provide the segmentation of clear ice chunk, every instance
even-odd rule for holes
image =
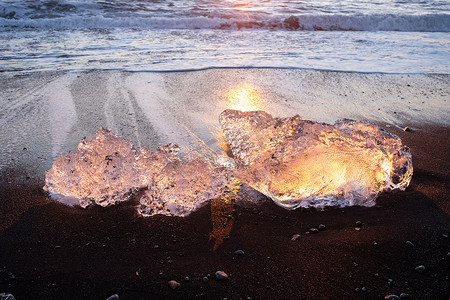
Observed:
[[[375,204],[375,199],[380,192],[395,189],[404,190],[409,184],[413,171],[411,154],[408,148],[402,144],[400,138],[373,125],[349,120],[341,120],[332,125],[317,123],[301,119],[298,115],[287,118],[275,118],[263,111],[255,111],[243,112],[235,110],[226,110],[220,114],[220,123],[237,165],[234,174],[237,178],[269,197],[277,204],[288,209],[294,209],[299,207],[352,206],[350,205],[371,206]]]
[[[130,142],[106,129],[100,129],[90,141],[82,140],[75,153],[58,157],[50,170],[46,174],[44,190],[48,191],[53,199],[69,204],[78,204],[84,208],[93,203],[102,206],[112,205],[135,197],[137,191],[143,191],[138,209],[143,215],[163,214],[181,216],[185,216],[200,207],[205,201],[219,196],[227,183],[229,176],[226,168],[207,162],[196,160],[185,162],[180,160],[176,154],[180,148],[174,144],[161,147],[155,153],[146,147],[140,147],[137,151]]]

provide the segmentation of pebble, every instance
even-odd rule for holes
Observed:
[[[228,279],[228,275],[223,271],[217,271],[215,274],[216,278],[220,280],[224,280]]]
[[[204,283],[207,283],[209,281],[208,277],[204,276],[202,279],[203,284]]]
[[[390,277],[388,280],[388,285],[391,285],[393,281]]]
[[[118,294],[114,294],[112,295],[105,300],[118,300],[119,299],[119,295]]]
[[[388,295],[383,299],[388,300],[400,300],[400,297],[396,295]]]
[[[443,239],[444,238],[448,238],[448,234],[442,234]]]
[[[316,228],[311,228],[310,227],[309,232],[314,233],[314,234],[319,232],[320,231]]]
[[[233,255],[242,256],[245,254],[243,250],[237,250],[233,253],[235,254]]]
[[[400,296],[401,299],[405,299],[409,297],[410,296],[406,293],[401,293]]]
[[[326,228],[327,227],[323,224],[321,224],[318,226],[318,230],[321,231],[325,230]]]
[[[417,267],[416,266],[415,270],[420,273],[424,272],[425,268],[425,266],[421,265]]]
[[[62,247],[58,245],[54,247],[56,248],[54,249],[60,249]]]
[[[154,249],[158,249],[159,247],[159,245],[154,245]]]
[[[411,246],[409,247],[414,247],[415,246],[412,242],[408,240],[407,242],[406,240],[406,245]]]
[[[355,227],[356,232],[357,231],[360,231],[362,229],[359,227]]]
[[[364,224],[360,221],[356,221],[355,224],[356,227],[360,227]]]
[[[292,241],[296,241],[301,239],[301,236],[298,234],[294,234],[291,239]]]
[[[6,293],[0,293],[0,300],[15,300],[15,298],[12,294]]]
[[[173,289],[175,289],[179,287],[180,285],[180,283],[176,282],[178,281],[172,280],[168,282],[169,287]]]
[[[362,292],[366,292],[367,291],[366,287],[362,287],[361,290]]]
[[[190,280],[190,279],[187,275],[184,280],[187,282],[191,281]]]
[[[355,288],[355,292],[359,293],[361,291],[360,288]]]

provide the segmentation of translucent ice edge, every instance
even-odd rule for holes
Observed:
[[[242,112],[237,110],[226,110],[220,114],[220,123],[237,165],[233,175],[269,197],[277,204],[288,209],[294,209],[299,207],[350,206],[354,205],[365,206],[374,206],[376,197],[380,192],[396,189],[404,190],[409,184],[413,171],[411,154],[408,148],[402,144],[400,138],[373,125],[349,120],[341,120],[332,125],[303,120],[298,115],[287,118],[275,118],[263,111]]]
[[[196,210],[209,200],[218,198],[233,177],[245,183],[269,197],[277,204],[285,208],[336,206],[340,207],[353,205],[372,206],[378,194],[383,191],[398,189],[404,190],[409,184],[413,172],[411,154],[398,137],[369,124],[346,120],[339,121],[334,125],[321,124],[303,120],[298,116],[280,119],[262,111],[244,112],[226,109],[220,116],[220,123],[234,158],[218,156],[214,163],[198,159],[183,161],[176,155],[180,148],[175,144],[170,144],[153,151],[144,146],[137,149],[127,140],[114,134],[109,130],[101,128],[91,140],[81,140],[76,153],[59,156],[46,174],[44,190],[48,191],[52,199],[71,205],[78,204],[83,208],[93,204],[108,206],[136,197],[138,191],[140,196],[138,210],[144,217],[158,214],[185,216]]]

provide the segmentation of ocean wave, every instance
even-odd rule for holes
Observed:
[[[250,18],[241,16],[219,15],[180,17],[135,17],[109,17],[102,15],[89,16],[81,15],[57,16],[34,18],[19,17],[14,11],[3,10],[0,14],[0,27],[7,28],[67,29],[89,29],[100,28],[105,29],[125,28],[148,29],[211,29],[233,30],[246,29],[255,30],[259,29],[282,30],[323,31],[391,31],[414,32],[450,32],[450,14],[403,15],[393,15],[389,14],[383,15],[312,15],[268,16],[257,15]]]

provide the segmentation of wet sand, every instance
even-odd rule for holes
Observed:
[[[43,170],[47,168],[55,147],[64,153],[79,141],[52,143],[47,124],[29,124],[28,130],[42,128],[42,138],[28,139],[20,139],[14,144],[20,153],[4,154],[1,159],[14,157],[14,161],[3,161],[0,179],[0,292],[11,292],[18,299],[105,299],[115,293],[122,299],[267,299],[383,299],[385,295],[407,293],[410,299],[449,299],[450,249],[450,206],[449,165],[450,129],[447,124],[436,126],[414,117],[408,120],[409,131],[400,130],[395,124],[402,121],[392,113],[392,123],[380,118],[379,125],[400,136],[404,144],[409,146],[413,155],[414,173],[411,185],[403,192],[386,193],[380,196],[375,207],[330,208],[323,211],[301,209],[293,211],[284,210],[260,194],[245,188],[240,189],[235,204],[222,207],[214,200],[186,218],[158,216],[143,218],[136,215],[133,201],[114,207],[85,209],[69,207],[50,201],[43,191]],[[87,132],[99,124],[80,123],[79,112],[73,124],[86,125],[53,132],[53,139],[73,140],[76,130]],[[21,122],[13,118],[9,119],[3,108],[1,121],[12,128]],[[433,92],[446,93],[449,88],[446,76]],[[219,269],[230,275],[226,281],[218,281],[214,275]],[[305,232],[321,224],[326,225],[326,230],[309,234]],[[182,284],[173,291],[168,284],[171,279]],[[26,116],[26,106],[16,106],[19,114]],[[414,269],[421,264],[426,267],[421,274]],[[417,100],[428,99],[416,90]],[[354,229],[357,220],[363,223],[359,231]],[[95,112],[91,111],[83,118],[87,122]],[[193,124],[185,112],[184,124]],[[300,240],[291,241],[293,234],[300,234]],[[233,253],[242,249],[245,254],[239,257]],[[259,205],[249,203],[249,198],[260,201]],[[27,117],[33,117],[37,113],[32,110]],[[168,135],[158,135],[163,142]],[[406,109],[396,113],[405,116]],[[44,148],[45,142],[54,147]],[[7,142],[3,131],[2,142]],[[141,124],[146,120],[137,118]],[[427,112],[426,104],[422,109]]]

